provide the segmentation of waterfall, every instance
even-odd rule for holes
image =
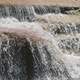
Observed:
[[[19,20],[22,21],[27,20],[31,21],[35,14],[33,6],[28,7],[26,6],[0,6],[0,17],[14,17]]]
[[[29,6],[5,5],[0,5],[0,80],[79,80],[80,78],[80,54],[80,41],[79,37],[80,31],[79,29],[80,25],[80,17],[78,16],[70,15],[65,12],[74,9],[79,9],[76,7],[69,7],[51,6],[44,5],[44,6],[37,5]]]
[[[29,22],[33,22],[35,20],[35,16],[36,14],[40,15],[49,13],[53,13],[58,14],[59,13],[63,13],[67,14],[67,12],[74,9],[75,10],[80,9],[77,7],[67,7],[53,6],[45,6],[47,5],[41,6],[39,5],[35,6],[37,5],[29,6],[25,6],[21,5],[23,6],[19,5],[0,5],[0,17],[14,17],[20,21],[23,21],[28,20]]]

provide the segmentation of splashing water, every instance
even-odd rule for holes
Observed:
[[[80,48],[79,43],[79,24],[76,23],[79,19],[75,22],[72,20],[67,21],[68,20],[68,16],[60,13],[62,11],[60,11],[59,7],[55,9],[47,7],[34,6],[26,7],[26,11],[24,7],[20,7],[14,9],[13,5],[12,7],[10,7],[13,8],[12,12],[14,13],[9,13],[9,7],[6,8],[6,12],[4,11],[7,16],[8,14],[8,17],[2,18],[0,20],[0,35],[1,33],[0,40],[0,79],[3,80],[75,80],[80,78],[79,75],[80,77],[80,59],[79,54],[80,56],[79,50]],[[23,12],[25,16],[20,16],[23,14],[15,15],[14,17],[15,11],[16,13],[21,12],[19,13]],[[58,13],[60,14],[52,14],[53,10],[57,11],[54,13]],[[51,11],[51,14],[44,14],[42,13],[50,13]],[[64,20],[65,16],[67,19],[65,22]],[[19,18],[21,19],[25,19],[25,21],[23,20],[19,20]],[[35,22],[34,19],[33,19],[34,17],[32,16],[35,16]],[[43,14],[43,15],[37,15],[39,14]],[[4,8],[0,9],[3,10],[4,10]],[[12,15],[13,15],[13,17],[9,16]],[[4,13],[0,14],[3,15],[3,14]],[[30,15],[31,17],[31,18],[29,17]],[[20,10],[22,9],[23,11]],[[27,20],[26,18],[27,15]],[[57,20],[52,20],[55,19]],[[16,15],[16,19],[15,17]],[[7,69],[6,67],[7,65]],[[15,10],[16,9],[18,10]]]

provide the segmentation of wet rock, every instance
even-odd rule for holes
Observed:
[[[47,46],[48,45],[43,44],[43,42],[35,42],[28,38],[27,39],[23,37],[21,37],[17,35],[9,33],[2,33],[4,34],[0,34],[0,80],[57,80],[55,79],[60,80],[72,80],[72,79],[67,70],[63,62],[57,59],[55,55],[53,56],[50,55],[52,54],[49,50]]]

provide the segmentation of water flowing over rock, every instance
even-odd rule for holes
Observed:
[[[0,80],[79,80],[80,78],[80,36],[79,38],[80,30],[80,17],[78,16],[70,15],[68,14],[65,12],[73,9],[80,9],[76,7],[72,8],[73,7],[67,7],[49,6],[34,6],[36,5],[30,6],[2,6],[1,4],[0,8],[1,12],[0,13],[0,54]]]
[[[24,21],[27,20],[31,22],[35,20],[35,15],[38,14],[40,15],[49,13],[53,13],[58,14],[58,13],[69,14],[68,12],[72,10],[76,10],[80,8],[78,7],[68,7],[54,6],[45,6],[47,5],[41,6],[39,5],[35,6],[37,5],[29,6],[25,6],[21,5],[23,6],[17,5],[0,5],[0,17],[14,17],[20,21]]]
[[[71,80],[71,78],[65,66],[62,62],[58,61],[54,55],[55,55],[55,52],[51,53],[48,49],[50,46],[49,47],[44,43],[42,41],[34,42],[29,39],[23,38],[25,37],[20,37],[16,35],[8,33],[4,33],[0,35],[1,36],[0,39],[0,79],[3,80],[46,80],[44,79],[49,80]]]

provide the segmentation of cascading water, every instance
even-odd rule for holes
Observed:
[[[68,11],[72,9],[74,9],[72,8],[52,6],[9,6],[2,6],[1,4],[0,9],[0,80],[79,80],[80,78],[80,62],[79,52],[80,46],[79,37],[80,29],[79,31],[80,24],[77,23],[75,23],[80,21],[80,19],[77,19],[74,23],[74,20],[68,20],[68,16],[62,13],[66,13],[66,9]],[[66,21],[64,18],[64,17],[67,19]],[[73,8],[75,9],[77,9],[77,8]]]
[[[74,10],[80,9],[77,7],[66,7],[52,6],[45,6],[47,5],[41,6],[39,5],[35,6],[37,5],[29,6],[22,6],[24,5],[21,6],[17,5],[19,6],[15,5],[0,5],[0,17],[14,17],[20,21],[25,21],[26,20],[31,21],[31,22],[35,20],[36,19],[34,19],[36,14],[40,15],[49,13],[53,13],[58,14],[59,13],[63,13],[67,14],[67,11],[69,11],[73,9]]]

